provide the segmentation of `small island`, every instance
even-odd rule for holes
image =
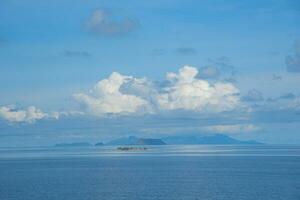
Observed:
[[[120,151],[144,151],[148,149],[149,148],[143,147],[118,147],[117,150]]]

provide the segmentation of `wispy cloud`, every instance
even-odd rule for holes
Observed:
[[[286,60],[285,60],[288,73],[289,72],[296,73],[300,73],[300,41],[296,41],[294,44],[293,49],[293,51],[291,55],[286,56]]]
[[[108,36],[112,36],[125,34],[133,31],[137,29],[140,25],[138,20],[130,18],[123,17],[123,18],[117,20],[110,12],[104,9],[99,8],[93,11],[90,16],[86,22],[87,29],[92,33],[100,35]]]
[[[158,56],[163,55],[167,52],[165,50],[161,48],[156,48],[158,49],[153,49],[151,53],[152,53],[152,55]]]
[[[178,48],[177,47],[176,52],[183,55],[193,55],[197,53],[197,50],[195,48],[189,47],[180,47],[182,48]]]
[[[290,103],[289,101],[288,108],[289,108],[295,111],[300,111],[300,97],[296,98],[294,98]]]
[[[65,50],[63,53],[64,56],[67,57],[91,57],[92,55],[90,52],[77,50]]]
[[[242,100],[250,102],[254,102],[263,101],[264,99],[263,95],[260,91],[256,89],[251,89],[253,90],[249,90],[247,94],[242,97]]]
[[[209,58],[208,61],[209,62],[213,65],[219,68],[219,70],[223,72],[224,73],[231,73],[229,74],[234,75],[236,72],[234,65],[232,64],[230,58],[226,56],[221,56],[223,57],[213,58]]]
[[[211,58],[207,59],[207,60],[209,64],[204,66],[200,68],[200,72],[199,75],[201,78],[208,79],[218,79],[227,82],[235,83],[237,81],[236,78],[237,71],[234,65],[231,63],[230,58],[229,58],[225,56],[221,56],[223,57]]]

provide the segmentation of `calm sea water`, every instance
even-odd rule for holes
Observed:
[[[187,145],[185,146],[172,146],[150,147],[147,151],[129,152],[116,151],[116,147],[82,148],[71,149],[67,148],[54,148],[0,149],[0,200],[123,200],[146,200],[150,199],[165,200],[273,200],[281,199],[286,200],[300,200],[300,146],[237,146]]]

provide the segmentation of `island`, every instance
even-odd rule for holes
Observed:
[[[117,150],[122,151],[144,151],[148,149],[149,148],[143,147],[118,147]]]

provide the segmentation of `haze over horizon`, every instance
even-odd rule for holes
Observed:
[[[131,135],[141,137],[156,138],[180,135],[224,134],[240,140],[256,140],[260,142],[272,144],[300,144],[300,25],[300,4],[297,0],[229,1],[162,0],[158,1],[108,1],[84,0],[47,1],[29,0],[25,1],[5,0],[0,3],[0,146],[16,146],[47,145],[62,142],[98,142]]]

